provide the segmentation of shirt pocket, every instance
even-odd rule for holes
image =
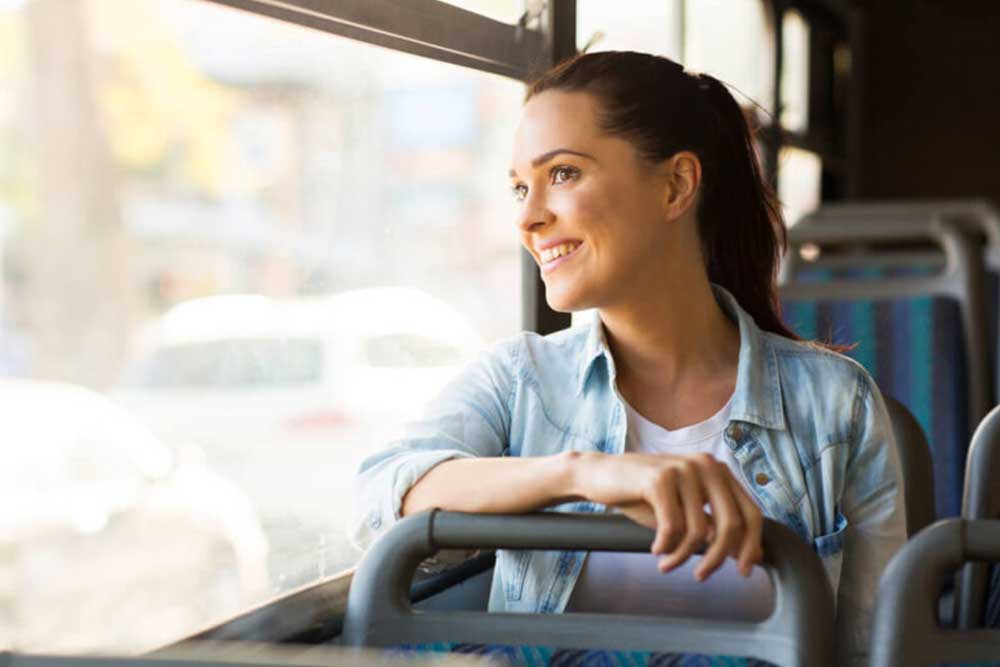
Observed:
[[[814,548],[821,560],[831,584],[836,600],[842,566],[845,534],[848,527],[848,520],[838,510],[832,532],[816,537],[813,541]]]

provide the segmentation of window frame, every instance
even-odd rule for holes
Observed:
[[[767,174],[772,183],[777,183],[778,155],[784,146],[799,148],[817,154],[822,161],[821,201],[835,201],[855,197],[860,182],[857,135],[859,104],[857,78],[863,64],[860,37],[863,24],[862,11],[841,0],[768,0],[773,23],[776,54],[775,69],[774,108],[778,110],[775,123],[761,130],[767,156]],[[799,12],[810,27],[810,54],[808,94],[809,105],[807,130],[803,133],[788,131],[779,125],[782,101],[780,81],[783,70],[783,21],[785,13],[793,10]],[[850,75],[846,81],[839,82],[833,66],[834,52],[840,45],[850,49],[852,64]],[[844,108],[836,109],[838,82],[846,86]]]

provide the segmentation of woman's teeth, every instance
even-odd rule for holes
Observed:
[[[541,251],[540,256],[544,264],[562,256],[567,255],[574,251],[581,243],[566,243]]]

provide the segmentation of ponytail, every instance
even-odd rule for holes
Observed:
[[[799,338],[782,323],[776,287],[776,279],[781,257],[787,246],[786,230],[776,194],[762,173],[754,138],[744,113],[724,84],[710,75],[702,74],[696,76],[697,86],[708,108],[709,134],[716,149],[707,151],[703,163],[705,185],[697,214],[702,252],[710,281],[727,289],[762,329],[790,338]]]
[[[697,217],[701,248],[709,280],[727,289],[761,329],[792,339],[800,339],[782,323],[776,285],[778,265],[786,246],[785,227],[775,193],[762,175],[753,136],[742,110],[722,82],[706,74],[690,75],[679,64],[665,58],[634,52],[602,52],[579,55],[549,70],[530,85],[525,100],[551,89],[591,93],[601,103],[600,124],[606,133],[628,139],[645,159],[655,164],[686,150],[695,153],[702,163],[703,183]]]

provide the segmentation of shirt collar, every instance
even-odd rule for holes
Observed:
[[[721,309],[739,326],[740,340],[736,387],[732,398],[730,420],[752,423],[765,428],[784,430],[786,426],[776,352],[750,315],[743,310],[729,291],[713,283],[712,288]],[[602,323],[596,314],[589,329],[583,352],[576,389],[577,396],[581,395],[597,360],[603,358],[608,367],[609,382],[613,382],[615,375],[614,362],[608,347]]]

